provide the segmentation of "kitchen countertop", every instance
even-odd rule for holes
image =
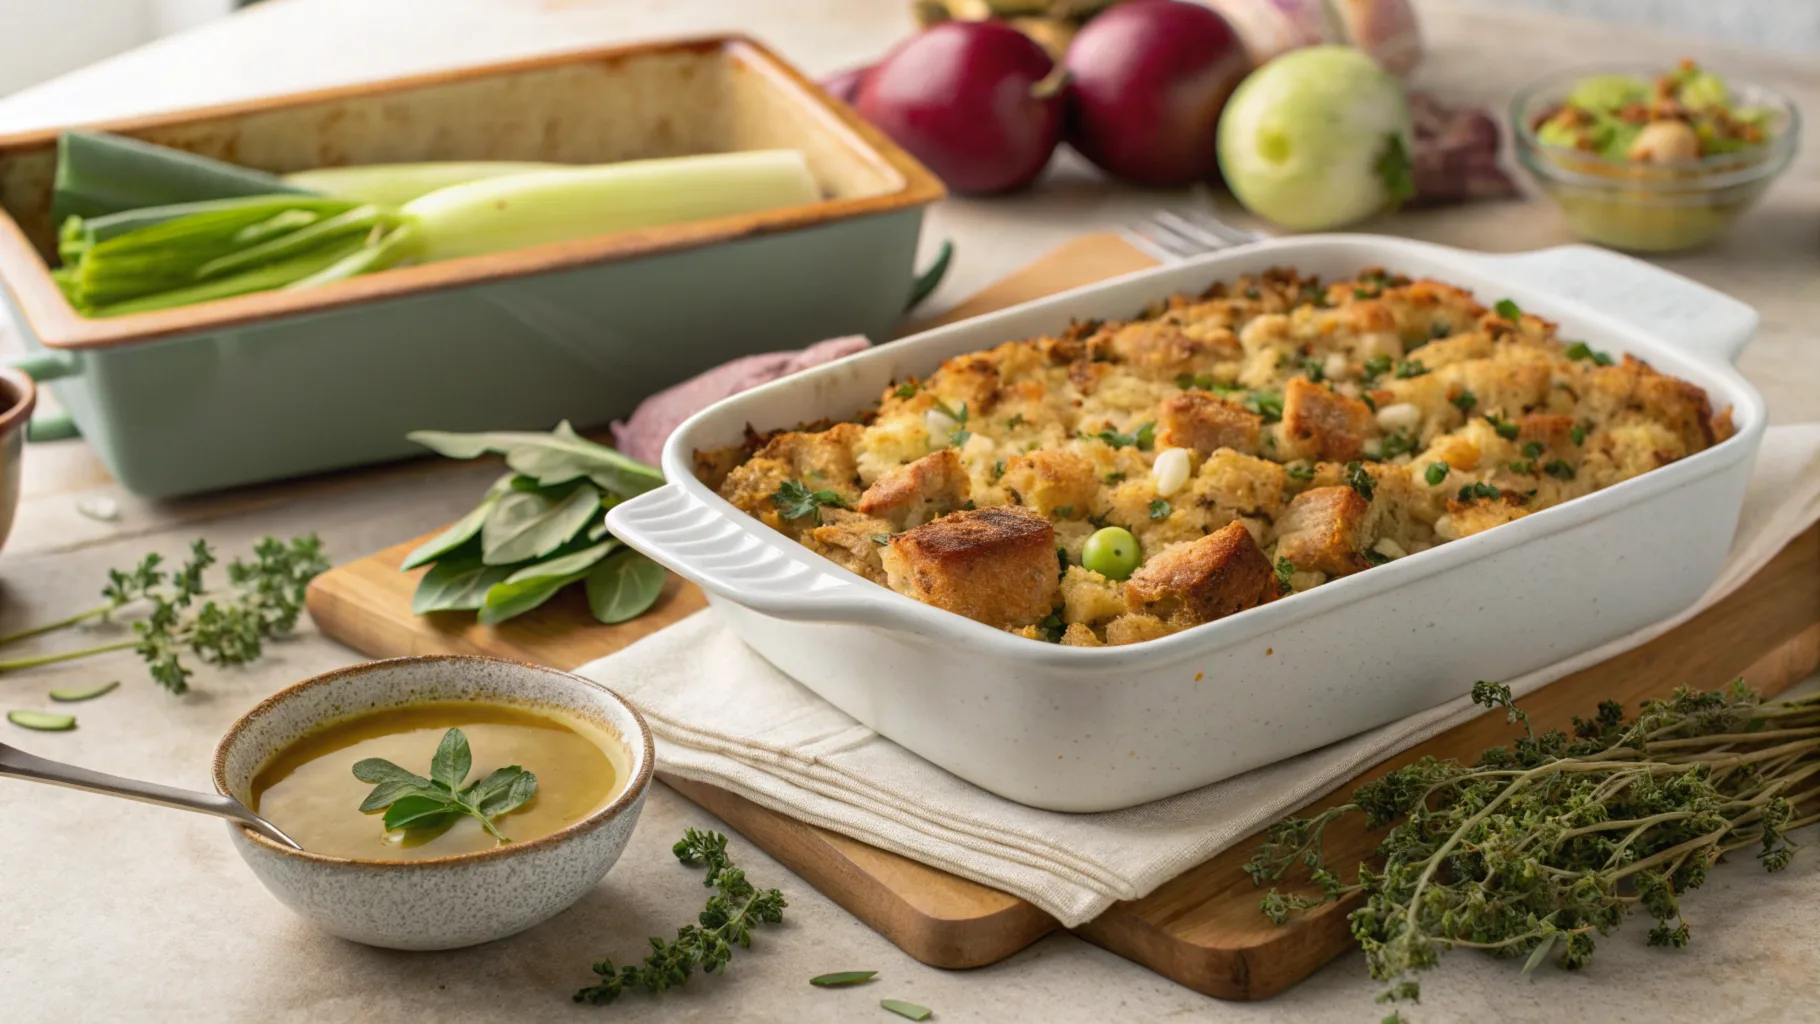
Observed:
[[[1355,1022],[1382,1015],[1359,956],[1346,955],[1282,997],[1253,1005],[1213,1001],[1067,935],[1053,935],[998,966],[960,973],[922,967],[738,837],[738,858],[758,884],[781,886],[792,900],[786,926],[765,929],[721,978],[707,977],[657,999],[631,994],[610,1010],[568,1004],[596,957],[637,958],[647,934],[668,935],[698,911],[704,890],[666,851],[683,828],[717,822],[660,785],[622,862],[580,906],[529,933],[475,950],[412,955],[365,948],[317,934],[268,897],[231,851],[217,821],[12,781],[0,785],[0,1016],[9,1021],[216,1020],[752,1020],[893,1019],[875,1006],[885,996],[932,1006],[938,1020],[1083,1019]],[[910,28],[903,0],[795,0],[787,5],[691,0],[272,0],[249,12],[0,101],[0,131],[106,118],[634,38],[739,27],[817,74],[866,60]],[[0,567],[0,633],[89,607],[108,567],[126,566],[153,548],[174,556],[196,535],[237,554],[262,535],[318,531],[334,558],[345,561],[430,529],[464,512],[497,470],[486,466],[416,463],[172,503],[145,503],[114,485],[79,440],[29,448],[25,500]],[[1719,868],[1687,902],[1696,941],[1684,951],[1646,949],[1638,926],[1604,940],[1589,970],[1518,975],[1516,965],[1458,952],[1427,978],[1416,1021],[1803,1019],[1820,995],[1820,859],[1809,848],[1782,874],[1764,877],[1748,859]],[[101,770],[205,789],[212,744],[232,719],[273,689],[357,658],[308,628],[246,671],[200,671],[190,696],[173,700],[148,683],[130,652],[5,678],[9,706],[33,705],[46,688],[119,677],[121,691],[77,709],[82,727],[69,734],[6,733],[6,742]],[[1811,145],[1767,199],[1716,248],[1659,262],[1758,306],[1763,332],[1741,361],[1779,423],[1820,419],[1820,350],[1808,325],[1820,317],[1820,159]],[[1687,54],[1790,92],[1806,112],[1820,111],[1820,83],[1809,62],[1540,14],[1500,13],[1428,1],[1420,5],[1431,48],[1417,81],[1446,97],[1500,105],[1521,83],[1546,69],[1617,57],[1665,61]],[[963,296],[1068,238],[1194,197],[1116,189],[1067,162],[1031,194],[990,201],[951,200],[934,211],[923,247],[953,237],[959,258],[935,305]],[[1568,241],[1550,207],[1514,202],[1396,216],[1368,227],[1484,249],[1524,250]],[[807,977],[845,969],[880,969],[880,981],[852,990],[812,990]],[[76,507],[99,496],[119,502],[117,521],[92,520]]]

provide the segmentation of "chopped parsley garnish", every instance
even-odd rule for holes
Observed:
[[[1065,632],[1066,627],[1062,621],[1059,611],[1054,611],[1036,625],[1045,642],[1058,643]]]
[[[1431,462],[1426,468],[1425,479],[1430,487],[1438,486],[1445,480],[1451,469],[1449,463],[1443,461]]]
[[[1462,502],[1469,502],[1479,498],[1496,499],[1501,497],[1503,493],[1499,488],[1483,482],[1478,482],[1462,487],[1458,493],[1458,499]]]
[[[1071,518],[1075,512],[1075,506],[1071,505],[1056,506],[1053,511],[1054,515],[1061,518]]]
[[[1150,520],[1161,520],[1167,518],[1171,512],[1170,503],[1162,499],[1156,499],[1149,502],[1148,512]]]
[[[1559,479],[1566,481],[1574,479],[1576,472],[1573,466],[1564,460],[1556,459],[1547,463],[1542,467],[1544,472]]]
[[[1347,484],[1362,497],[1368,501],[1373,498],[1375,483],[1373,478],[1360,461],[1353,461],[1346,464]]]
[[[1252,286],[1245,289],[1244,297],[1251,300],[1256,300],[1261,298],[1261,291],[1256,286]]]
[[[1355,286],[1353,289],[1353,294],[1356,299],[1371,299],[1377,297],[1377,292],[1367,288]]]
[[[1521,450],[1522,454],[1525,458],[1532,459],[1539,457],[1545,450],[1545,446],[1541,441],[1535,440],[1531,440],[1523,445]]]
[[[893,393],[898,399],[909,399],[919,392],[920,386],[916,380],[910,379],[898,385],[895,389]]]
[[[1318,383],[1324,380],[1324,361],[1316,358],[1309,358],[1302,361],[1302,368],[1308,380]]]
[[[1586,432],[1585,428],[1578,424],[1574,424],[1570,429],[1569,433],[1571,441],[1577,446],[1583,446],[1586,438]]]
[[[1121,471],[1118,471],[1107,474],[1103,479],[1106,484],[1111,485],[1119,483],[1126,479],[1127,473]]]
[[[1432,322],[1429,331],[1429,336],[1431,340],[1437,340],[1448,337],[1452,332],[1451,326],[1446,320],[1437,320]]]
[[[1387,355],[1380,354],[1369,358],[1362,365],[1362,372],[1367,379],[1373,379],[1390,371],[1393,365],[1393,360]]]
[[[1488,414],[1485,418],[1499,436],[1508,440],[1515,440],[1519,434],[1519,428],[1517,424],[1511,421],[1503,419],[1495,414]]]
[[[1241,404],[1243,408],[1260,416],[1267,422],[1276,422],[1281,420],[1283,415],[1283,397],[1280,392],[1270,391],[1249,391]]]
[[[1386,564],[1392,560],[1389,556],[1373,548],[1367,548],[1362,553],[1364,558],[1374,566]]]
[[[1110,428],[1106,428],[1091,436],[1115,448],[1131,446],[1143,450],[1150,450],[1154,444],[1154,422],[1146,422],[1129,434],[1120,433]]]
[[[1288,594],[1291,590],[1290,580],[1297,571],[1296,566],[1286,558],[1279,557],[1275,564],[1275,575],[1281,594]]]
[[[1005,460],[1001,459],[994,462],[992,479],[995,483],[1002,478],[1006,470],[1006,464]]]
[[[973,435],[967,428],[970,414],[967,403],[963,402],[957,410],[950,407],[939,399],[934,399],[936,409],[957,424],[949,433],[948,439],[951,446],[957,448],[964,446]]]
[[[1300,481],[1312,480],[1315,474],[1315,467],[1312,462],[1302,461],[1288,464],[1285,468],[1289,478]]]
[[[886,534],[872,534],[868,537],[874,544],[882,546],[888,544],[890,540],[890,536]]]
[[[1494,306],[1495,312],[1501,317],[1515,324],[1522,315],[1522,311],[1518,305],[1508,297],[1498,301]]]
[[[1396,379],[1408,379],[1421,376],[1430,372],[1426,366],[1418,360],[1403,360],[1397,363],[1395,375]]]
[[[1017,413],[1008,419],[1005,424],[1007,429],[1014,429],[1024,424],[1025,419],[1022,413]]]
[[[1059,571],[1058,576],[1065,576],[1070,564],[1069,556],[1066,549],[1058,546],[1056,549]]]
[[[1468,413],[1477,403],[1476,395],[1469,390],[1463,389],[1457,394],[1449,400],[1463,413]]]
[[[1564,354],[1571,360],[1581,361],[1590,360],[1600,366],[1611,366],[1614,362],[1613,358],[1606,352],[1592,349],[1585,341],[1575,341],[1567,346]]]
[[[813,516],[820,523],[820,507],[842,508],[849,507],[844,499],[835,491],[826,489],[811,491],[803,482],[786,480],[772,496],[773,503],[778,507],[782,516],[788,521]]]
[[[1380,458],[1387,460],[1411,453],[1416,449],[1416,442],[1405,432],[1401,430],[1396,430],[1381,440]]]
[[[1535,469],[1533,461],[1529,460],[1521,460],[1509,463],[1508,467],[1511,472],[1522,474],[1529,474],[1533,473]]]

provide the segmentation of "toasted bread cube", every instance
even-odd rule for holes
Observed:
[[[1134,612],[1152,615],[1177,629],[1208,622],[1274,600],[1279,591],[1272,566],[1243,524],[1236,521],[1200,539],[1168,548],[1147,560],[1125,584],[1126,605]]]
[[[1095,634],[1092,629],[1079,622],[1068,624],[1059,642],[1063,646],[1090,647],[1100,647],[1105,645]]]
[[[1191,391],[1167,399],[1162,403],[1158,420],[1157,444],[1162,448],[1176,447],[1196,450],[1204,456],[1222,448],[1228,448],[1249,455],[1257,454],[1262,426],[1262,417],[1210,395]]]
[[[970,480],[957,451],[947,447],[881,476],[860,498],[855,508],[862,514],[888,520],[893,526],[892,532],[920,525],[964,506],[970,495]]]
[[[999,484],[1015,495],[1018,503],[1047,516],[1053,515],[1061,518],[1084,518],[1093,512],[1093,504],[1100,490],[1100,483],[1093,462],[1085,456],[1071,451],[1045,449],[1014,456],[1008,462]]]
[[[1172,381],[1178,374],[1200,372],[1215,361],[1236,358],[1242,351],[1237,339],[1230,330],[1220,329],[1190,332],[1180,325],[1166,321],[1140,321],[1126,325],[1107,335],[1101,335],[1090,342],[1090,353],[1097,356],[1110,356],[1112,360],[1123,364],[1132,372],[1152,380]]]
[[[1033,624],[1053,613],[1058,601],[1058,566],[1054,529],[1044,516],[1021,507],[1002,506],[956,512],[894,536],[882,555],[883,568],[892,589],[923,602],[1001,628]]]
[[[1444,541],[1456,540],[1515,520],[1529,514],[1517,497],[1507,493],[1497,498],[1478,498],[1468,502],[1449,500],[1448,512],[1435,523],[1435,535]]]
[[[1283,409],[1283,438],[1286,451],[1295,457],[1344,462],[1360,458],[1365,440],[1375,432],[1375,416],[1366,402],[1343,395],[1301,377],[1289,379],[1285,387]]]
[[[1103,622],[1123,614],[1128,609],[1119,583],[1078,565],[1070,565],[1059,585],[1063,603],[1062,620],[1066,623],[1089,624]]]
[[[1128,613],[1111,621],[1106,627],[1106,646],[1119,646],[1156,639],[1176,631],[1154,616],[1146,613]]]
[[[1351,486],[1327,486],[1310,489],[1296,496],[1277,523],[1277,556],[1290,562],[1300,570],[1316,570],[1335,578],[1368,568],[1370,563],[1362,554],[1370,503]]]
[[[1637,407],[1675,432],[1681,437],[1687,453],[1699,452],[1716,442],[1716,434],[1713,424],[1713,412],[1706,391],[1692,383],[1656,372],[1645,364],[1632,399]]]
[[[881,553],[894,529],[891,522],[852,511],[839,509],[823,509],[820,514],[822,524],[806,531],[800,539],[804,545],[856,574],[881,585],[885,582]]]

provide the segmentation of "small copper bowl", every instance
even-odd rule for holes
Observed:
[[[4,543],[12,527],[20,497],[22,453],[27,425],[35,407],[37,394],[35,384],[29,376],[15,369],[0,367],[0,546]]]

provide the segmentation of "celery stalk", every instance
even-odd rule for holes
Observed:
[[[515,249],[615,232],[815,202],[820,195],[803,155],[796,150],[769,150],[650,160],[536,172],[472,181],[435,191],[404,205],[404,213],[416,220],[424,238],[424,260],[432,261]]]
[[[423,195],[450,186],[481,179],[563,168],[564,164],[515,161],[443,162],[382,164],[312,169],[288,174],[281,177],[285,184],[336,197],[387,206],[400,206]]]

